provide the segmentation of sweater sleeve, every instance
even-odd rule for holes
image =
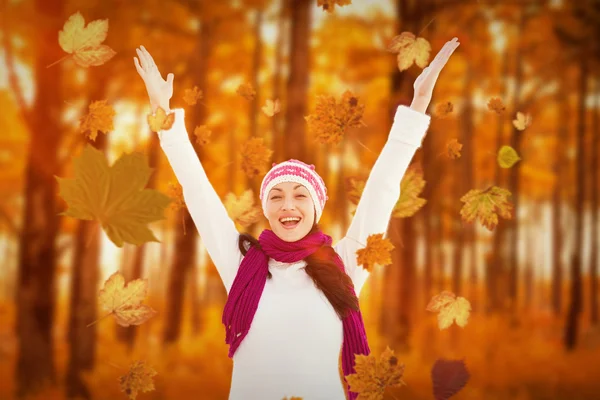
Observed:
[[[211,259],[215,265],[228,293],[235,277],[243,256],[238,248],[238,240],[239,234],[232,219],[230,218],[224,205],[210,182],[189,138],[184,119],[184,109],[174,109],[175,121],[170,129],[158,132],[161,146],[183,190],[183,197],[188,210]]]
[[[393,123],[387,140],[369,175],[351,223],[345,236],[334,247],[344,262],[346,271],[351,278],[358,296],[370,273],[357,264],[357,257],[356,252],[366,246],[368,235],[386,233],[393,209],[400,195],[400,183],[416,151],[420,146],[429,126],[430,116],[402,105],[397,108]]]

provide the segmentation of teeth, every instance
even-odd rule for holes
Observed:
[[[292,221],[298,221],[301,219],[297,217],[287,217],[285,218],[280,219],[281,222]]]

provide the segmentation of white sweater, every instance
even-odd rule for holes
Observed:
[[[297,396],[307,400],[345,400],[344,388],[338,368],[343,338],[342,322],[327,299],[306,273],[304,261],[288,264],[269,259],[269,268],[273,278],[267,280],[248,334],[233,355],[233,369],[229,400],[281,400],[285,397]],[[357,262],[356,251],[365,246],[368,235],[386,232],[393,208],[400,195],[400,183],[429,126],[430,116],[413,110],[405,106],[398,106],[388,139],[372,169],[346,236],[333,246],[341,257],[358,296],[369,274]],[[184,122],[184,109],[175,109],[175,121],[171,129],[159,132],[160,143],[183,190],[184,200],[199,233],[228,293],[243,257],[238,247],[238,231],[210,182],[191,144]]]

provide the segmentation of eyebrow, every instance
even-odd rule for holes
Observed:
[[[300,184],[296,185],[293,189],[293,190],[297,189],[297,188],[302,186],[303,185]],[[283,190],[279,188],[272,188],[272,190],[276,190],[281,191]]]

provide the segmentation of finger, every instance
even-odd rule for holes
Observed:
[[[152,57],[148,51],[147,51],[143,45],[142,44],[141,48],[144,55],[148,64],[150,68],[156,67],[156,65]]]
[[[137,49],[136,50],[136,51],[140,60],[141,64],[142,67],[144,71],[148,71],[148,67],[146,63],[146,61],[141,50]]]
[[[144,71],[140,65],[139,61],[137,57],[134,57],[134,63],[139,74],[143,77],[144,75]]]

